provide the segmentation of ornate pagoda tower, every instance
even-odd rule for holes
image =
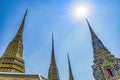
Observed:
[[[52,36],[52,49],[51,62],[49,69],[48,75],[48,79],[51,80],[60,80],[59,77],[58,69],[56,65],[55,57],[54,46],[54,42],[53,33]]]
[[[112,78],[120,77],[120,60],[119,58],[115,58],[114,55],[112,55],[110,51],[105,47],[101,41],[96,35],[90,25],[90,24],[86,18],[87,23],[89,27],[90,32],[91,34],[92,42],[94,57],[94,61],[93,61],[94,63],[92,67],[93,69],[93,73],[95,80],[110,80]]]
[[[23,20],[18,31],[16,35],[13,39],[9,44],[6,49],[4,53],[0,58],[0,72],[4,72],[17,73],[25,73],[24,62],[23,58],[22,60],[23,54],[23,38],[22,40],[24,26],[27,13],[28,10],[26,10]]]
[[[73,73],[72,75],[72,70],[70,62],[69,54],[67,54],[68,60],[69,72],[69,80],[74,80]]]

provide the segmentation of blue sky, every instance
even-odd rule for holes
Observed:
[[[102,41],[104,44],[111,52],[113,54],[117,57],[120,57],[120,47],[119,49],[120,41],[120,37],[119,39],[120,31],[120,0],[67,0],[11,0],[0,0],[0,55],[2,55],[6,48],[8,44],[12,39],[15,35],[20,25],[23,18],[24,13],[27,7],[29,9],[25,25],[23,40],[24,38],[24,57],[25,63],[26,73],[34,73],[42,75],[46,77],[47,77],[50,64],[51,54],[51,39],[52,33],[54,33],[55,47],[55,52],[56,60],[59,71],[60,79],[63,80],[68,80],[68,69],[67,56],[67,52],[69,52],[72,67],[73,73],[75,80],[93,80],[92,70],[91,66],[93,65],[93,53],[91,41],[91,38],[88,27],[84,19],[80,19],[82,20],[76,22],[72,20],[68,10],[69,10],[69,6],[77,2],[90,4],[91,8],[90,14],[89,14],[88,18],[91,25],[95,32]]]

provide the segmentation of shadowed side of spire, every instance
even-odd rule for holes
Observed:
[[[68,60],[69,72],[69,80],[74,80],[73,73],[72,75],[72,70],[70,62],[69,53],[67,55]]]
[[[22,42],[22,39],[24,27],[25,22],[28,10],[27,8],[25,13],[24,16],[24,17],[21,24],[19,29],[15,37],[15,38],[19,38]]]
[[[88,24],[91,36],[92,40],[93,50],[95,51],[99,50],[103,48],[105,48],[103,44],[99,38],[97,37],[92,28],[87,18],[86,20],[87,24]]]

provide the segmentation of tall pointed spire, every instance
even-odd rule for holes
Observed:
[[[114,69],[117,67],[112,65],[115,65],[113,64],[118,65],[119,63],[119,62],[118,58],[115,58],[114,55],[112,55],[110,51],[105,47],[101,41],[96,35],[90,25],[89,21],[86,19],[87,23],[89,27],[92,39],[92,42],[94,54],[94,62],[93,60],[94,63],[92,67],[93,69],[93,73],[95,80],[110,80],[110,78],[116,78],[116,74],[117,71],[119,70]],[[120,73],[120,72],[117,73],[118,75]],[[118,66],[119,68],[120,66],[120,65]],[[120,76],[117,76],[117,78],[118,77]]]
[[[56,65],[55,59],[54,46],[54,37],[53,36],[54,36],[52,32],[52,51],[51,61],[51,65]]]
[[[24,26],[27,13],[28,9],[26,11],[23,19],[19,29],[16,35],[11,42],[10,42],[1,58],[0,59],[0,72],[4,72],[19,73],[25,73],[24,62],[23,58],[22,60],[23,56],[23,47],[22,38]]]
[[[25,22],[28,10],[27,8],[25,13],[24,16],[24,17],[21,24],[19,29],[15,37],[15,38],[19,38],[22,42],[22,39],[24,27]]]
[[[91,35],[92,40],[93,50],[96,51],[100,49],[105,48],[103,44],[99,38],[97,37],[92,28],[87,18],[86,20],[87,24],[88,24]]]
[[[74,80],[73,73],[72,75],[72,70],[70,62],[69,53],[67,55],[68,59],[69,71],[69,80]]]
[[[52,49],[51,62],[49,69],[48,75],[48,79],[51,80],[61,80],[59,78],[59,74],[58,70],[55,59],[54,44],[54,40],[53,35],[52,33]]]

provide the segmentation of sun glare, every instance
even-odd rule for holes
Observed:
[[[89,6],[84,4],[85,5],[79,4],[73,4],[75,5],[71,5],[70,10],[69,12],[71,17],[77,20],[78,19],[89,17],[88,16],[90,8]]]
[[[87,6],[76,6],[74,10],[74,12],[73,12],[76,17],[83,17],[87,15],[88,11],[88,10]]]

